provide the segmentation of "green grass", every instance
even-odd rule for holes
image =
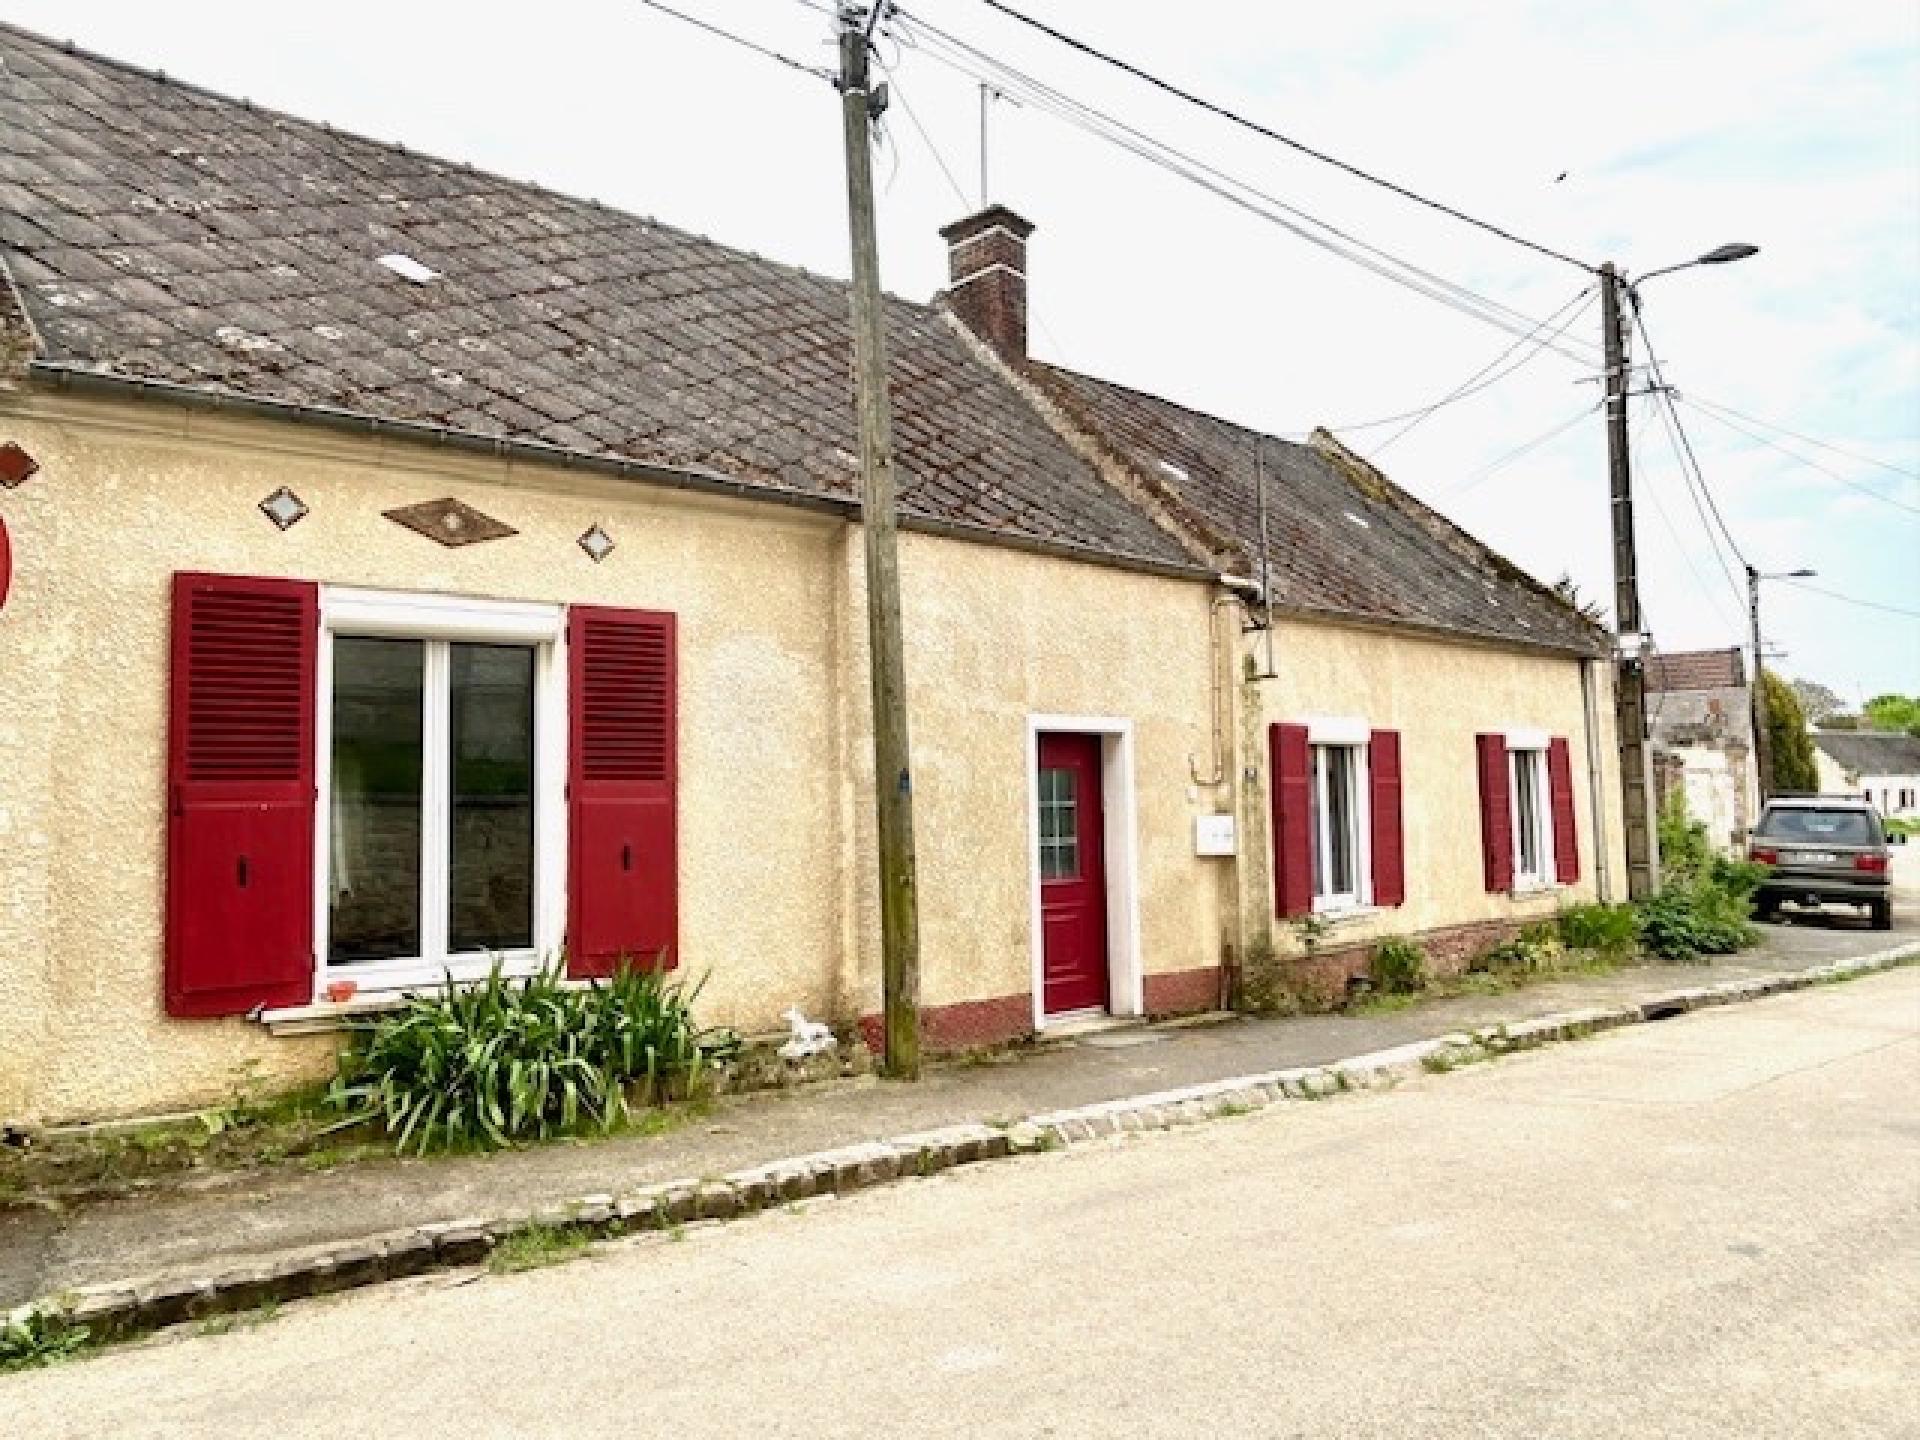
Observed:
[[[589,1248],[590,1240],[585,1231],[541,1225],[533,1225],[506,1236],[495,1248],[488,1259],[489,1270],[497,1274],[515,1273],[549,1266],[577,1258]]]
[[[268,1299],[252,1309],[208,1317],[196,1324],[195,1333],[202,1336],[222,1335],[238,1330],[250,1329],[269,1322],[279,1315],[281,1307],[279,1300]]]
[[[56,1311],[35,1310],[18,1319],[9,1320],[0,1325],[0,1373],[44,1367],[70,1359],[96,1344],[87,1327],[75,1324]]]

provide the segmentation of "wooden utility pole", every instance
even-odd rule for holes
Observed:
[[[897,545],[895,488],[883,303],[879,283],[869,125],[885,104],[870,88],[868,15],[851,5],[840,13],[841,90],[852,258],[852,302],[862,462],[862,512],[865,547],[883,962],[884,1068],[895,1078],[918,1079],[920,1067],[917,883]]]
[[[1760,574],[1754,566],[1746,565],[1749,600],[1751,643],[1753,662],[1750,684],[1750,709],[1754,738],[1754,752],[1758,797],[1762,806],[1773,796],[1775,789],[1767,704],[1765,696],[1760,606]]]
[[[1616,723],[1620,755],[1629,896],[1636,900],[1649,898],[1659,887],[1658,840],[1646,717],[1645,644],[1639,597],[1627,419],[1628,378],[1621,300],[1622,280],[1611,263],[1599,267],[1605,363],[1605,396],[1610,481],[1616,628]]]

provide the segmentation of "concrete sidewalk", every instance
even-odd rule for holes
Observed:
[[[1589,1008],[1637,1004],[1674,991],[1788,972],[1900,950],[1920,952],[1920,935],[1910,917],[1902,935],[1811,924],[1768,928],[1766,945],[1731,964],[1635,967],[1608,975],[1547,982],[1505,994],[1429,1001],[1393,1014],[1237,1019],[1110,1031],[989,1062],[942,1065],[911,1087],[866,1079],[723,1100],[705,1118],[666,1134],[559,1143],[483,1156],[362,1162],[319,1173],[285,1167],[197,1177],[178,1185],[54,1212],[29,1208],[0,1213],[0,1309],[53,1293],[139,1277],[211,1275],[296,1252],[437,1222],[533,1213],[583,1195],[611,1194],[673,1179],[713,1177],[819,1151],[966,1123],[1009,1124],[1031,1116],[1281,1069],[1316,1066],[1454,1033]]]

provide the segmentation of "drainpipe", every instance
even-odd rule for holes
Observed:
[[[1599,740],[1594,674],[1595,662],[1583,659],[1580,665],[1584,720],[1596,859],[1597,894],[1601,903],[1610,904],[1614,901],[1610,849],[1605,815],[1604,752]]]

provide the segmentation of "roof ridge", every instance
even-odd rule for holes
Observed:
[[[970,330],[956,315],[951,320],[994,362],[1011,375],[1018,389],[1046,423],[1088,458],[1105,482],[1147,510],[1148,515],[1188,550],[1204,557],[1209,564],[1221,565],[1250,558],[1238,542],[1198,513],[1197,508],[1164,480],[1136,464],[1105,436],[1099,424],[1085,415],[1047,372],[1059,368],[1031,360],[1017,366],[1007,361]],[[1121,475],[1130,483],[1121,485]]]
[[[1262,430],[1248,423],[1215,413],[1160,394],[1072,367],[1048,362],[1030,360],[1028,364],[1060,373],[1075,379],[1084,380],[1177,409],[1190,416],[1213,423],[1228,426],[1255,437],[1297,450],[1306,451],[1312,448],[1308,443],[1274,432]]]
[[[1387,503],[1398,506],[1418,522],[1447,531],[1447,538],[1460,540],[1505,579],[1529,589],[1539,597],[1563,609],[1598,636],[1612,637],[1607,628],[1593,620],[1555,587],[1546,583],[1395,481],[1379,468],[1344,444],[1325,427],[1315,427],[1310,448],[1332,460],[1326,447],[1332,447],[1354,464],[1362,467],[1383,486]]]

